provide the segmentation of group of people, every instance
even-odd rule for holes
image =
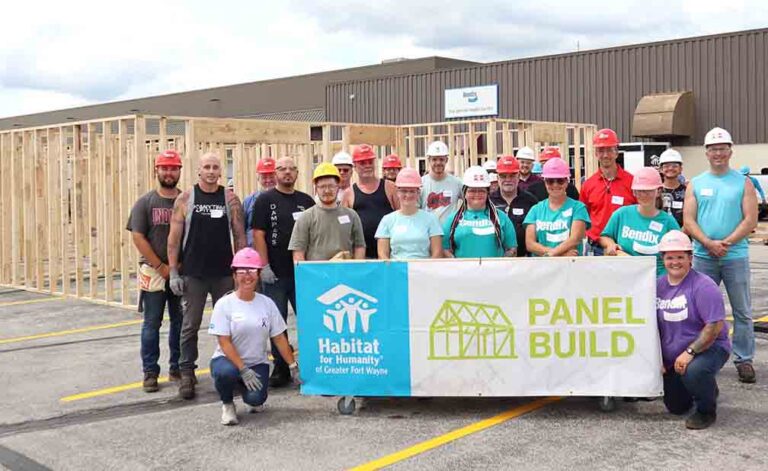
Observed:
[[[170,380],[179,382],[179,395],[188,400],[195,396],[199,330],[208,294],[214,306],[208,333],[217,337],[217,347],[210,364],[214,384],[222,400],[222,424],[238,423],[233,398],[239,388],[249,411],[257,411],[267,398],[267,387],[281,387],[297,380],[299,373],[286,330],[289,303],[296,310],[294,263],[306,260],[522,257],[594,256],[656,256],[658,281],[657,304],[665,372],[665,402],[670,411],[684,414],[696,403],[696,411],[686,422],[690,428],[704,428],[715,420],[716,374],[730,355],[731,348],[719,284],[724,282],[734,314],[733,354],[741,382],[754,382],[754,338],[751,313],[747,236],[756,224],[757,206],[753,182],[729,167],[733,143],[727,131],[715,127],[705,138],[705,152],[711,168],[685,185],[679,182],[683,159],[672,149],[662,154],[659,170],[646,166],[632,175],[617,164],[619,139],[611,129],[599,130],[592,141],[600,168],[576,190],[568,163],[556,147],[545,147],[536,160],[534,151],[526,147],[482,166],[470,166],[460,178],[447,171],[450,150],[442,141],[431,142],[426,151],[429,171],[422,177],[416,169],[403,167],[398,156],[390,155],[383,160],[384,179],[377,176],[377,154],[370,145],[356,145],[351,155],[343,151],[313,169],[313,196],[295,189],[299,169],[292,158],[262,159],[256,167],[261,188],[243,200],[219,183],[222,166],[217,154],[201,156],[196,185],[184,191],[177,188],[182,160],[175,150],[164,151],[155,160],[158,187],[137,200],[127,225],[140,255],[140,306],[144,314],[141,345],[145,392],[158,391],[159,330],[166,303],[169,311]],[[670,314],[668,306],[681,304],[687,300],[687,310]],[[274,366],[270,364],[267,353],[270,343]]]

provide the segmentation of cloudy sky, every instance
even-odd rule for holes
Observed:
[[[485,62],[597,48],[748,29],[768,27],[768,2],[745,0],[651,0],[618,2],[583,0],[577,2],[497,0],[472,1],[398,0],[359,1],[341,0],[234,1],[134,0],[130,2],[77,1],[32,1],[14,3],[13,11],[6,9],[0,36],[0,116],[5,117],[90,104],[372,64],[394,57],[414,58],[435,55]]]

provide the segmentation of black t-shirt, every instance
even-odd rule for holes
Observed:
[[[307,194],[299,191],[289,194],[283,193],[274,188],[261,194],[256,200],[253,207],[252,228],[265,231],[267,254],[271,268],[277,277],[294,278],[292,254],[288,247],[295,221],[301,214],[300,213],[315,205],[314,199]]]
[[[538,202],[548,198],[548,192],[547,192],[544,180],[542,180],[535,183],[528,187],[527,191],[536,197]],[[576,187],[573,182],[569,182],[566,191],[566,196],[575,200],[579,200],[579,193]]]
[[[230,266],[233,256],[230,222],[227,216],[225,190],[223,186],[219,186],[217,191],[210,193],[202,191],[197,184],[193,187],[194,195],[194,204],[185,240],[183,244],[181,260],[181,274],[201,278],[230,276],[231,272]]]
[[[686,184],[680,184],[676,189],[668,189],[662,186],[662,192],[661,196],[662,202],[662,209],[674,217],[675,219],[682,228],[683,224],[683,206],[686,189]]]
[[[162,263],[168,264],[167,249],[167,241],[170,229],[170,224],[175,198],[164,198],[156,190],[152,190],[137,200],[132,209],[126,226],[127,230],[143,234],[148,240],[153,251],[160,259]],[[140,264],[149,262],[140,255]]]
[[[518,246],[517,253],[517,257],[526,257],[528,254],[525,243],[525,229],[523,222],[530,209],[539,202],[536,197],[527,191],[518,191],[517,195],[509,205],[499,193],[491,195],[491,201],[498,210],[506,213],[513,222],[515,229]]]

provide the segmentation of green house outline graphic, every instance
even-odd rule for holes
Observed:
[[[454,300],[445,300],[430,325],[429,360],[480,359],[504,359],[517,358],[514,349],[514,327],[500,306]]]

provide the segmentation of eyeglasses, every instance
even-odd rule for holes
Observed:
[[[282,167],[276,167],[276,171],[281,172],[293,172],[297,171],[297,167],[293,166],[289,167],[284,167],[280,166]]]
[[[400,194],[414,196],[412,195],[417,195],[421,192],[417,189],[410,189],[398,188],[397,190]]]
[[[339,173],[349,173],[353,170],[351,168],[341,167],[337,167]]]
[[[333,184],[331,185],[319,185],[316,187],[318,191],[327,192],[332,192],[337,190],[338,189],[338,185]]]
[[[519,178],[519,173],[499,173],[498,175],[498,179],[501,180],[513,180]]]
[[[567,183],[568,179],[564,178],[547,178],[549,179],[545,179],[545,184],[550,185],[563,185]]]
[[[469,193],[478,194],[482,193],[483,194],[487,193],[488,189],[486,188],[468,188],[466,192]]]
[[[731,148],[727,146],[719,147],[710,146],[705,150],[709,153],[716,154],[721,154],[728,153],[731,149]]]
[[[255,268],[237,268],[236,270],[235,268],[235,273],[239,275],[243,275],[247,274],[252,275],[256,275],[259,273],[259,269]]]

